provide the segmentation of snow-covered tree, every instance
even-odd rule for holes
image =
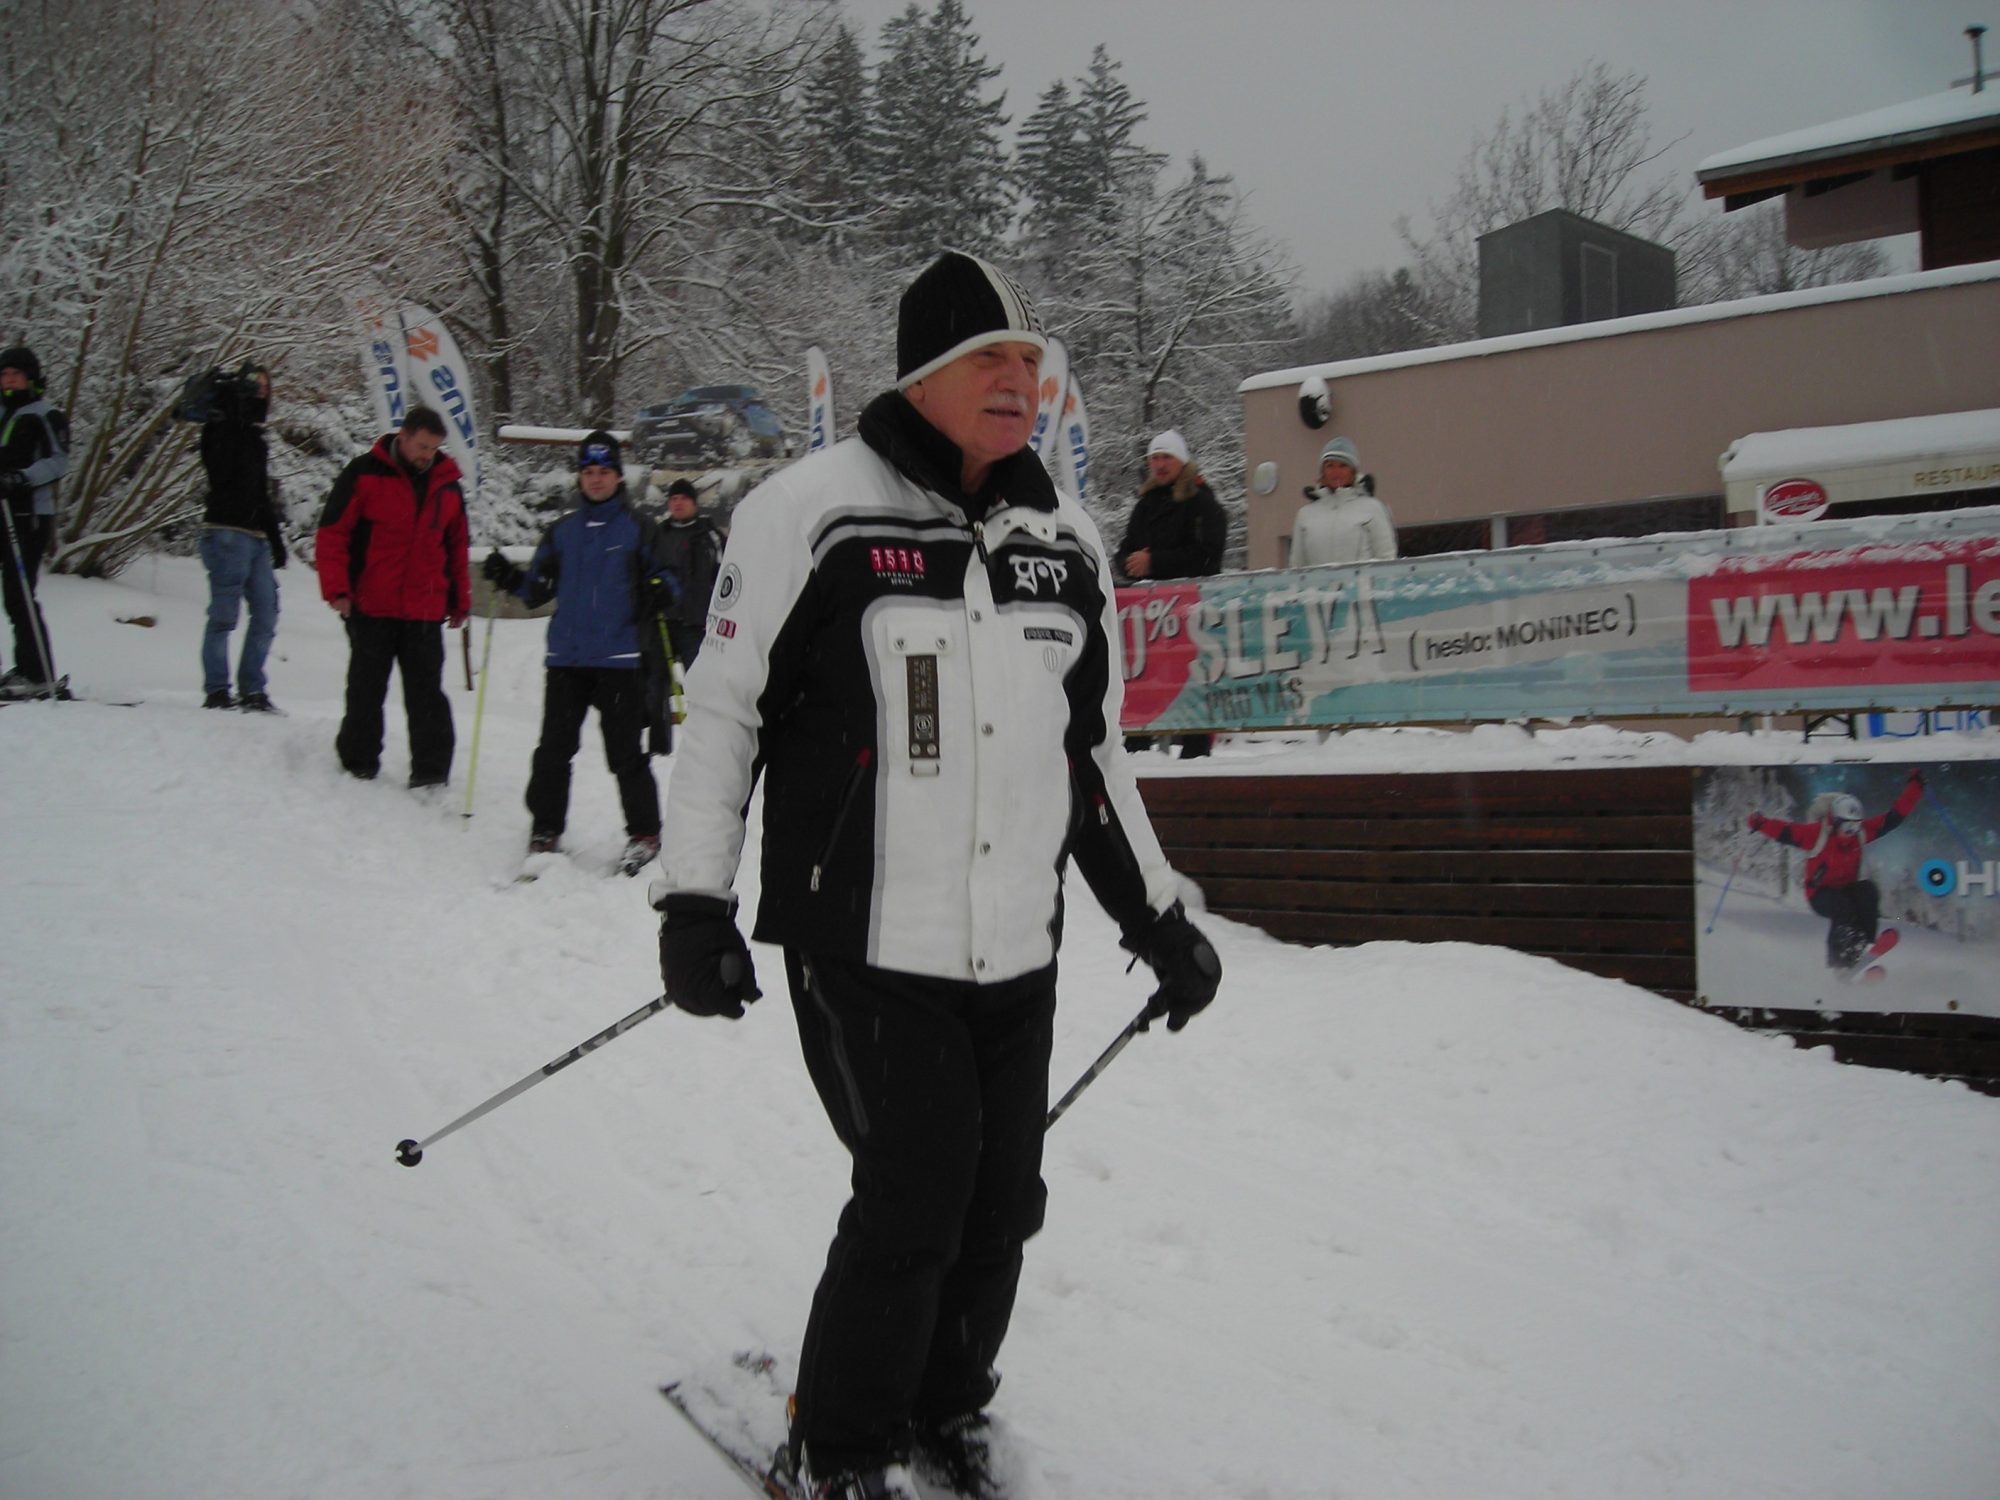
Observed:
[[[1773,202],[1700,221],[1682,243],[1678,263],[1680,303],[1691,305],[1848,282],[1885,274],[1889,261],[1878,245],[1864,242],[1813,249],[1796,248],[1787,238],[1783,205]]]
[[[1428,232],[1417,232],[1406,216],[1397,223],[1435,322],[1425,343],[1439,344],[1477,337],[1479,290],[1478,237],[1550,209],[1564,209],[1634,235],[1673,245],[1686,230],[1688,191],[1675,174],[1656,167],[1670,145],[1654,145],[1647,117],[1644,76],[1593,62],[1557,86],[1543,91],[1518,114],[1505,109],[1491,132],[1476,139],[1461,162],[1451,192],[1430,208]]]
[[[310,387],[323,372],[330,288],[351,281],[382,253],[420,266],[430,167],[409,145],[433,127],[432,110],[420,95],[399,92],[371,71],[371,56],[332,8],[310,15],[271,2],[245,6],[215,0],[84,0],[12,7],[0,64],[10,168],[0,179],[0,210],[10,230],[0,276],[12,336],[38,347],[54,398],[73,418],[72,469],[62,486],[56,567],[87,572],[113,571],[161,529],[200,511],[187,428],[168,421],[170,402],[185,375],[212,363],[259,357],[295,386]]]
[[[986,90],[1002,71],[986,61],[961,0],[941,0],[928,15],[914,2],[881,29],[883,54],[874,74],[874,117],[870,151],[872,190],[882,209],[882,231],[888,242],[908,248],[948,246],[977,253],[995,248],[1009,223],[1011,195],[1003,132],[1007,123],[1004,92],[988,97]]]

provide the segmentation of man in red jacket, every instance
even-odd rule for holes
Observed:
[[[468,526],[459,466],[442,449],[446,433],[442,416],[426,407],[411,408],[397,433],[384,435],[368,453],[351,461],[339,475],[326,502],[317,534],[316,562],[323,598],[345,621],[350,643],[345,712],[335,747],[344,770],[364,780],[378,773],[384,733],[383,705],[392,668],[400,668],[409,735],[411,788],[442,787],[448,780],[455,742],[451,711],[441,683],[445,654],[441,621],[462,629],[469,613]]]

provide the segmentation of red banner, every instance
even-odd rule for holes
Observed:
[[[2000,676],[2000,558],[1990,542],[1942,541],[1876,558],[1866,548],[1768,558],[1728,558],[1711,574],[1690,579],[1688,589],[1688,688],[1694,692],[1730,692],[1934,682],[1990,681]]]

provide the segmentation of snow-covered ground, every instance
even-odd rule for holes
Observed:
[[[595,742],[579,758],[569,865],[526,887],[509,880],[527,825],[519,804],[539,716],[540,621],[498,625],[471,821],[460,817],[473,703],[452,660],[461,749],[452,802],[426,806],[409,795],[399,709],[379,782],[344,779],[332,757],[345,645],[302,568],[291,568],[271,683],[283,720],[200,711],[197,653],[204,593],[197,565],[142,561],[118,583],[48,580],[57,658],[84,691],[147,702],[0,708],[0,882],[8,921],[0,1031],[0,1495],[36,1500],[732,1497],[737,1483],[653,1392],[760,1347],[789,1362],[844,1184],[844,1163],[802,1073],[775,953],[758,952],[769,997],[738,1026],[665,1013],[433,1148],[414,1171],[392,1154],[642,1003],[659,988],[643,883],[605,876],[622,834]],[[2000,1101],[1900,1074],[1844,1067],[1632,989],[1508,951],[1453,944],[1310,951],[1210,918],[1228,972],[1219,1002],[1184,1034],[1141,1037],[1051,1133],[1049,1227],[1032,1246],[998,1407],[1025,1439],[1042,1497],[1687,1500],[1991,1500],[2000,1471]],[[1081,898],[1065,943],[1055,1085],[1074,1079],[1144,999],[1106,920]],[[1340,740],[1218,755],[1285,769],[1350,753]],[[1614,756],[1678,752],[1581,729],[1568,744]],[[1457,743],[1544,755],[1501,730]]]

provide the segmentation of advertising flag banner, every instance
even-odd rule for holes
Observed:
[[[1993,811],[2000,806],[2000,761],[1738,765],[1697,768],[1694,781],[1697,983],[1702,1003],[1713,1006],[1839,1012],[2000,1014],[2000,846]]]
[[[1058,484],[1080,502],[1087,493],[1088,471],[1089,421],[1080,386],[1072,374],[1064,397],[1057,439],[1056,471]]]
[[[443,416],[447,430],[446,447],[464,474],[468,498],[478,495],[480,484],[480,451],[469,368],[443,320],[429,310],[407,303],[401,309],[404,363],[412,393],[411,403],[431,406]]]
[[[370,295],[356,295],[349,300],[361,328],[361,356],[365,380],[374,405],[377,434],[398,429],[408,406],[408,379],[403,357],[403,333],[399,315],[380,298]]]
[[[1029,447],[1046,462],[1052,449],[1067,391],[1069,378],[1069,361],[1066,347],[1060,339],[1050,336],[1040,371],[1037,416],[1030,436]]]
[[[807,350],[808,409],[808,453],[815,452],[832,444],[834,429],[834,412],[830,371],[822,349],[816,345]]]

